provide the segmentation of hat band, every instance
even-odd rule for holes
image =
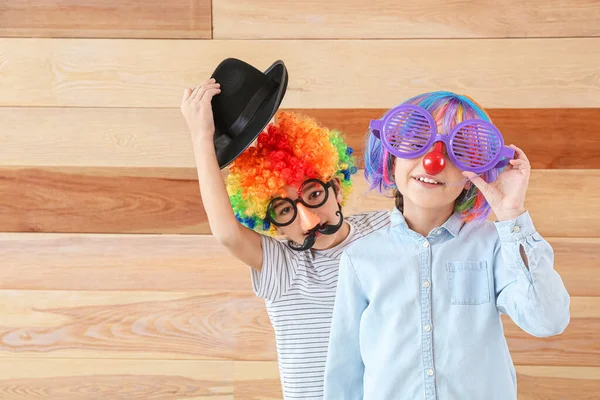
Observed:
[[[257,91],[254,94],[238,117],[230,127],[228,132],[234,137],[235,137],[241,134],[254,116],[259,108],[264,102],[273,92],[277,87],[277,83],[269,78],[263,86]]]

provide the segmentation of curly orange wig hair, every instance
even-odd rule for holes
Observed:
[[[244,225],[260,233],[274,235],[276,230],[266,219],[266,213],[269,202],[274,196],[285,196],[284,185],[299,186],[305,179],[316,178],[326,182],[336,177],[340,179],[344,205],[352,189],[351,175],[357,172],[352,149],[346,145],[339,131],[327,129],[308,116],[280,111],[274,121],[258,137],[256,146],[248,148],[230,165],[230,173],[227,178],[226,186],[236,218]]]

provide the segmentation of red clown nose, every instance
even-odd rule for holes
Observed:
[[[431,175],[435,175],[441,172],[445,167],[445,159],[442,152],[443,147],[443,142],[437,142],[434,147],[434,150],[426,155],[423,160],[423,165],[425,170],[427,174]]]

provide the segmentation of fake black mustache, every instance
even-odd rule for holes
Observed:
[[[338,205],[339,209],[336,213],[340,218],[338,223],[335,225],[326,224],[318,225],[309,231],[302,245],[298,246],[293,242],[289,240],[288,246],[292,249],[298,251],[302,251],[310,249],[315,244],[316,240],[316,233],[318,232],[325,235],[330,235],[335,233],[342,227],[343,223],[343,215],[341,210],[341,206]]]

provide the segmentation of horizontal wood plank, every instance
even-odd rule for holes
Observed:
[[[170,178],[171,169],[100,169],[72,168],[53,170],[55,169],[0,168],[0,232],[64,232],[87,233],[210,233],[208,222],[202,205],[195,170],[174,169]],[[600,225],[600,169],[588,170],[533,170],[525,203],[532,216],[537,229],[542,235],[550,237],[597,237]],[[346,214],[370,210],[393,209],[393,200],[369,191],[361,170],[355,177],[355,190],[344,210]]]
[[[289,71],[289,85],[281,107],[294,108],[389,108],[416,94],[443,89],[468,94],[487,108],[600,108],[600,86],[596,74],[600,59],[600,38],[565,39],[397,40],[291,40],[261,40],[257,41],[223,40],[196,41],[96,39],[0,39],[0,87],[11,89],[0,91],[0,106],[119,107],[179,107],[184,87],[198,85],[210,76],[219,62],[233,55],[265,71],[276,59],[284,59]]]
[[[251,293],[231,292],[202,292],[186,293],[152,292],[28,291],[2,290],[0,294],[0,357],[107,358],[226,360],[249,361],[277,361],[274,334],[263,301]],[[600,297],[572,297],[571,302],[571,322],[563,334],[548,338],[538,338],[527,334],[515,326],[508,318],[504,318],[506,338],[515,364],[524,365],[600,367],[600,346],[595,335],[600,327]]]
[[[138,235],[132,234],[114,235],[22,233],[1,233],[0,238],[0,260],[4,260],[0,269],[0,289],[11,290],[67,290],[122,291],[251,291],[249,268],[234,257],[210,235]],[[600,296],[600,274],[596,273],[597,261],[600,257],[600,239],[547,238],[555,252],[555,268],[561,276],[571,296]]]
[[[595,0],[556,1],[530,0],[526,2],[511,2],[509,6],[497,1],[489,0],[474,2],[448,2],[441,0],[411,0],[400,2],[392,0],[330,0],[326,2],[315,0],[307,0],[279,6],[269,0],[213,0],[214,24],[214,37],[220,39],[313,38],[317,39],[332,38],[474,38],[600,36],[597,22],[600,18],[600,8]]]
[[[36,108],[22,108],[6,107],[0,109],[0,139],[4,146],[0,156],[0,165],[128,167],[153,167],[194,168],[195,164],[188,129],[178,108],[168,109]],[[578,109],[489,109],[490,116],[503,135],[506,143],[514,143],[525,151],[534,169],[600,169],[600,135],[589,134],[600,130],[600,108]],[[366,132],[370,120],[383,116],[385,109],[287,109],[314,117],[325,126],[343,132],[361,162]]]
[[[0,269],[0,289],[17,290],[34,290],[151,291],[251,291],[250,268],[234,257],[210,235],[136,235],[52,234],[36,233],[22,234],[0,233],[0,259],[3,265]],[[583,283],[593,285],[593,280],[588,280]],[[585,270],[585,266],[579,268]]]
[[[183,293],[158,292],[10,291],[0,291],[0,357],[117,358],[156,359],[247,360],[275,360],[275,346],[272,329],[262,301],[252,293],[232,292],[205,292]]]
[[[224,361],[160,360],[152,361],[142,360],[62,359],[24,359],[16,358],[0,358],[0,398],[14,400],[53,399],[68,400],[130,399],[135,400],[177,400],[181,399],[194,400],[206,399],[217,400],[234,400],[233,363]]]
[[[524,365],[569,366],[583,366],[596,367],[600,366],[600,344],[595,333],[600,329],[600,318],[579,317],[576,308],[580,306],[577,301],[581,298],[571,298],[571,307],[572,313],[571,320],[566,330],[560,335],[547,338],[537,338],[528,334],[515,325],[509,318],[503,316],[504,329],[511,356],[515,364]],[[592,303],[595,308],[600,307],[600,298],[594,297]],[[581,307],[588,307],[590,302],[585,298]],[[587,310],[583,309],[584,316]]]
[[[64,171],[22,169],[12,170],[0,169],[0,223],[0,231],[111,233],[115,232],[126,233],[206,233],[210,231],[207,218],[201,203],[197,178],[189,178],[194,170],[185,171],[187,178],[181,179],[183,173],[178,169],[173,170],[174,176],[170,177],[170,170],[148,170],[128,171],[121,169],[81,170],[81,173],[73,171],[68,173]],[[140,172],[140,176],[132,176]]]
[[[586,400],[592,400],[596,399],[600,390],[600,369],[596,368],[574,367],[551,367],[529,366],[516,366],[517,376],[518,396],[519,400],[565,400],[569,399]]]
[[[234,376],[234,395],[236,400],[279,400],[283,398],[281,387],[279,371],[277,362],[261,361],[262,362],[240,361],[234,363],[233,378]]]
[[[0,4],[0,37],[42,37],[97,38],[211,38],[211,0],[185,0],[173,2],[164,2],[157,0],[130,0],[126,1],[86,0],[36,0],[32,1],[4,0]]]
[[[124,398],[136,400],[212,399],[221,400],[273,400],[282,398],[278,368],[275,361],[251,362],[173,360],[158,360],[42,359],[0,358],[0,396],[14,400],[50,399],[79,400],[116,399]],[[593,400],[600,391],[600,368],[577,367],[516,366],[519,399],[530,400],[553,400],[564,399]]]

